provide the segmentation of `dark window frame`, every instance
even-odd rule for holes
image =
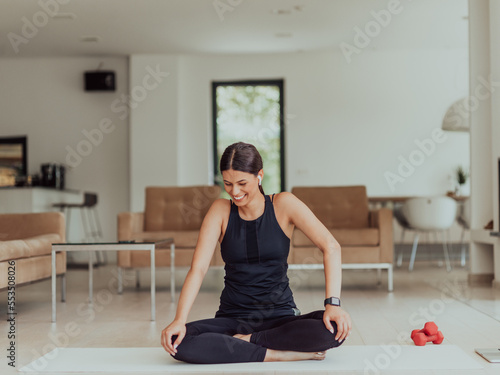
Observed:
[[[213,142],[212,149],[213,147],[213,160],[214,166],[213,170],[214,174],[214,182],[217,183],[216,178],[219,168],[219,162],[217,152],[217,114],[216,91],[218,86],[276,86],[279,88],[280,96],[279,100],[280,112],[280,167],[281,181],[280,185],[281,191],[285,191],[286,182],[285,167],[285,137],[284,108],[284,79],[260,79],[258,80],[226,81],[212,81],[212,120]]]

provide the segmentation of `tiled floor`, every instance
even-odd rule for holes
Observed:
[[[448,371],[447,374],[500,374],[500,364],[494,365],[488,363],[474,353],[474,347],[500,347],[500,290],[489,288],[470,288],[467,284],[467,271],[456,265],[450,274],[433,262],[419,262],[412,273],[408,272],[406,266],[395,270],[394,293],[388,293],[384,273],[381,285],[377,285],[376,271],[345,270],[343,274],[344,279],[342,296],[343,306],[351,315],[354,325],[353,332],[344,345],[375,345],[388,344],[413,345],[408,336],[412,329],[420,328],[426,320],[434,320],[445,335],[444,343],[457,345],[485,368],[478,371]],[[135,272],[126,273],[125,280],[128,284],[123,295],[116,295],[116,273],[111,265],[95,269],[94,290],[94,310],[90,309],[87,303],[87,272],[83,270],[72,270],[68,272],[67,303],[58,302],[57,323],[51,324],[50,280],[17,288],[16,293],[17,322],[16,326],[17,342],[16,360],[19,367],[28,363],[57,346],[78,347],[147,347],[160,345],[160,332],[172,319],[175,313],[175,305],[170,303],[168,270],[157,270],[157,322],[150,322],[150,304],[148,282],[149,274],[146,270],[141,273],[141,289],[135,289]],[[295,271],[289,271],[289,277],[300,281],[294,283],[294,294],[297,305],[304,312],[321,309],[324,296],[322,271]],[[190,320],[212,317],[218,307],[219,295],[223,285],[222,270],[209,270],[190,316]],[[7,325],[3,318],[0,342],[3,353],[7,347]],[[0,374],[8,373],[6,356],[2,354]],[[177,272],[177,282],[180,287],[186,272],[185,268]],[[6,316],[5,301],[0,307],[0,314]],[[6,291],[0,293],[0,299],[6,301]],[[418,373],[409,371],[404,374]]]

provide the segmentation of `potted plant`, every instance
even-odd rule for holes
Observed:
[[[455,192],[456,195],[462,195],[463,191],[463,186],[466,184],[469,177],[469,172],[465,170],[462,166],[458,166],[456,170],[456,178],[457,184]]]

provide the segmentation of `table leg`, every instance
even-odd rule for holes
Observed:
[[[89,304],[92,304],[93,302],[93,251],[89,251]]]
[[[155,291],[155,246],[153,243],[151,250],[151,263],[150,261],[151,269],[151,321],[155,321]]]
[[[56,322],[56,253],[53,247],[52,248],[51,258],[52,262],[52,275],[51,280],[52,286],[51,284],[52,294],[52,322]]]
[[[170,247],[171,261],[170,269],[171,277],[170,283],[171,287],[171,302],[175,302],[175,243],[172,243]]]
[[[393,265],[391,264],[388,269],[388,292],[393,292]]]
[[[123,277],[122,273],[123,271],[122,267],[118,267],[118,294],[122,294],[123,292]]]
[[[61,302],[66,302],[66,275],[64,272],[61,277]]]

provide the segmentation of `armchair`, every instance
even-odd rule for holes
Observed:
[[[307,205],[318,218],[328,229],[340,244],[342,249],[342,268],[347,269],[375,269],[379,270],[388,269],[388,290],[393,291],[393,256],[394,258],[392,211],[384,208],[374,211],[369,211],[366,186],[343,186],[341,187],[294,187],[291,192]],[[322,253],[299,229],[295,229],[292,236],[289,260],[290,268],[322,268]]]

